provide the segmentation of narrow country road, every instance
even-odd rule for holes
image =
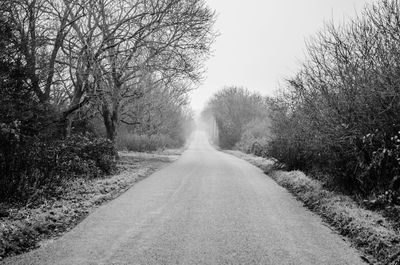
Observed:
[[[258,169],[246,162],[224,153],[215,150],[202,132],[196,132],[191,145],[179,160],[137,184],[123,195],[98,209],[75,228],[61,238],[33,252],[3,261],[4,264],[36,264],[40,265],[69,264],[73,265],[86,264],[140,264],[144,265],[161,264],[274,264],[280,265],[287,264],[305,265],[316,264],[363,264],[356,251],[347,243],[323,224],[320,218],[307,210],[286,191],[266,176]]]

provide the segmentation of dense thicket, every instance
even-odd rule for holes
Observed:
[[[329,25],[308,45],[307,59],[298,75],[290,81],[286,96],[277,99],[273,122],[274,138],[271,144],[271,154],[292,168],[308,169],[318,167],[327,171],[348,188],[368,193],[374,190],[386,190],[400,174],[400,84],[399,80],[400,60],[400,3],[396,0],[379,2],[366,9],[360,17],[340,27]]]
[[[0,34],[2,38],[0,42],[0,201],[11,201],[26,202],[39,197],[54,195],[59,187],[72,177],[81,176],[88,178],[111,173],[115,166],[116,151],[111,141],[80,135],[71,136],[61,140],[57,140],[57,126],[50,126],[56,118],[56,112],[51,106],[41,103],[29,87],[29,77],[22,57],[18,48],[13,41],[15,30],[2,9],[0,13]]]

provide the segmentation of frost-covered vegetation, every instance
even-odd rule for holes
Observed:
[[[385,213],[373,211],[360,207],[359,203],[349,196],[327,190],[323,182],[317,180],[309,177],[300,171],[285,171],[279,170],[279,164],[274,160],[240,152],[235,150],[226,152],[245,160],[260,168],[280,185],[287,189],[310,209],[322,216],[324,220],[337,230],[341,235],[345,236],[359,249],[364,253],[363,258],[369,264],[388,264],[392,265],[399,264],[400,260],[399,252],[400,246],[400,235],[399,224],[391,220],[385,218]]]
[[[214,119],[218,128],[219,134],[219,143],[222,148],[230,149],[231,148],[238,144],[251,149],[252,139],[260,139],[267,135],[268,138],[268,127],[262,128],[264,126],[268,124],[268,99],[264,98],[259,94],[251,92],[245,88],[232,86],[234,87],[228,87],[215,94],[210,100],[206,108],[202,113],[202,118],[206,121]]]
[[[47,240],[56,238],[72,228],[91,212],[99,206],[119,196],[137,182],[151,174],[179,157],[180,150],[171,150],[169,151],[156,154],[134,153],[122,153],[117,166],[119,173],[107,178],[93,178],[89,179],[84,176],[80,177],[76,177],[68,183],[65,187],[54,190],[52,197],[33,201],[24,206],[16,205],[3,209],[0,203],[0,259],[22,253],[38,247]]]
[[[21,1],[1,0],[0,6],[0,203],[29,203],[39,198],[53,196],[53,192],[72,179],[83,177],[89,179],[110,174],[115,169],[117,158],[116,148],[144,151],[182,145],[191,119],[190,112],[187,108],[187,94],[202,78],[203,62],[207,57],[215,35],[212,29],[216,15],[200,0],[135,1],[115,0],[96,1],[28,0]]]
[[[396,0],[383,0],[369,6],[357,17],[341,25],[326,24],[325,28],[308,42],[306,58],[300,69],[276,97],[266,99],[250,93],[243,89],[228,88],[216,94],[211,100],[203,116],[213,116],[218,124],[221,147],[226,148],[236,147],[244,151],[275,158],[291,170],[296,169],[308,172],[323,172],[314,176],[324,176],[324,182],[331,187],[367,198],[379,205],[394,205],[400,203],[400,81],[399,77],[400,67],[400,2]]]
[[[323,30],[308,43],[305,60],[299,70],[274,97],[265,97],[242,88],[228,87],[214,95],[203,112],[203,118],[213,136],[217,136],[221,147],[227,149],[238,149],[243,152],[227,151],[258,166],[279,184],[286,188],[307,206],[322,217],[366,254],[365,259],[375,264],[399,264],[400,220],[400,67],[400,0],[382,0],[367,7],[358,17],[339,26],[327,24]]]
[[[182,146],[185,142],[193,127],[193,115],[191,111],[188,107],[188,100],[187,96],[188,88],[181,86],[179,90],[162,87],[153,87],[151,90],[136,101],[135,106],[129,109],[129,114],[133,122],[122,124],[119,129],[118,133],[117,146],[119,150],[138,151],[155,151],[159,149],[174,148]]]

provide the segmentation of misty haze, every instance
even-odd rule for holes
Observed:
[[[0,265],[111,265],[206,264],[314,265],[400,264],[400,0],[293,0],[287,1],[151,0],[0,0]]]

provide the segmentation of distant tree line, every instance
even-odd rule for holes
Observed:
[[[8,197],[18,189],[27,190],[21,186],[25,183],[34,190],[42,184],[30,176],[36,174],[38,179],[58,174],[59,168],[38,167],[39,161],[25,161],[33,171],[17,169],[25,162],[21,161],[21,153],[39,150],[37,145],[42,146],[41,152],[49,164],[72,163],[67,157],[63,162],[57,161],[62,157],[63,139],[72,144],[68,139],[75,139],[82,145],[98,144],[108,147],[111,158],[122,124],[133,127],[145,133],[166,133],[172,138],[181,137],[177,131],[187,117],[185,96],[202,77],[204,60],[208,55],[215,35],[212,29],[215,18],[214,12],[207,7],[203,0],[140,0],[136,1],[124,0],[2,0],[0,7],[0,199]],[[103,158],[91,158],[89,163],[83,162],[86,171]],[[103,135],[110,140],[98,143],[96,137]],[[90,132],[90,138],[76,136]],[[52,146],[55,150],[46,150],[44,146]],[[138,105],[147,106],[138,112]],[[80,161],[86,161],[86,157],[79,157]],[[176,123],[173,129],[168,123]]]
[[[258,94],[251,92],[245,88],[241,87],[231,86],[224,89],[216,93],[209,101],[202,114],[203,119],[208,120],[212,117],[215,120],[218,127],[219,135],[219,143],[222,148],[232,148],[239,144],[239,145],[243,145],[245,141],[249,144],[250,139],[255,137],[252,132],[256,133],[253,128],[262,126],[261,130],[263,135],[268,131],[268,98],[265,98]]]
[[[291,169],[322,172],[330,176],[326,181],[335,186],[340,186],[345,190],[366,195],[374,193],[390,195],[399,189],[400,169],[400,29],[400,2],[396,0],[383,0],[369,6],[356,18],[342,25],[329,24],[307,44],[307,57],[300,69],[287,83],[286,88],[281,91],[280,95],[268,100],[267,108],[270,125],[260,137],[269,138],[263,147],[262,155],[274,157]],[[241,137],[255,128],[243,131],[242,123],[232,124],[231,132],[240,131]],[[257,115],[247,116],[246,111],[253,113],[249,107],[240,111],[248,124],[257,119]],[[215,117],[221,117],[224,109],[219,110],[216,106],[211,108]],[[235,136],[235,141],[224,147],[232,147],[240,137]],[[231,103],[232,108],[240,108],[238,103]],[[223,122],[229,123],[229,119],[223,118]],[[220,121],[222,132],[225,127]],[[229,103],[228,96],[222,96]],[[209,104],[213,105],[214,98]],[[232,117],[237,116],[231,112]]]

